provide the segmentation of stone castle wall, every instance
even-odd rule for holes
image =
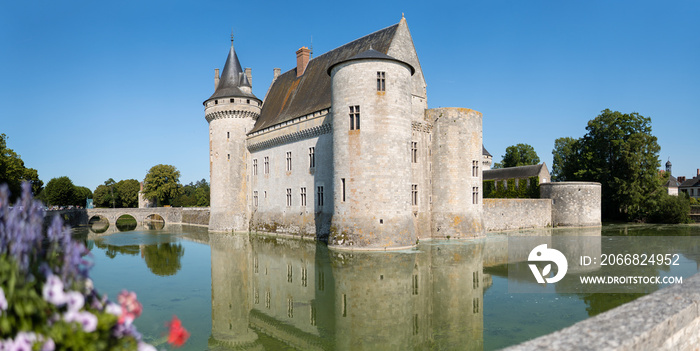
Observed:
[[[552,226],[552,207],[550,199],[487,199],[483,200],[483,207],[484,225],[486,231],[500,231],[533,228],[543,228]]]
[[[332,178],[332,169],[333,161],[330,123],[326,122],[327,115],[322,115],[274,131],[249,138],[248,143],[252,148],[248,168],[250,180],[249,198],[250,214],[250,231],[296,234],[302,236],[324,236],[330,232],[330,215],[333,211]],[[287,170],[287,153],[291,153],[291,170]],[[323,187],[323,203],[319,201],[319,187]],[[291,190],[291,204],[288,206],[287,189]],[[302,203],[302,189],[304,188],[306,203]],[[310,148],[313,148],[313,166],[310,157]],[[285,143],[285,137],[298,136]],[[267,158],[269,172],[266,172],[265,158]],[[262,144],[270,147],[257,149]]]

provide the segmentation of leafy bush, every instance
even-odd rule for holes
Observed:
[[[484,198],[539,198],[539,177],[535,176],[526,179],[507,179],[507,189],[502,180],[497,181],[491,180],[487,180],[483,181],[484,194]]]
[[[118,299],[119,304],[109,301],[105,295],[100,295],[93,286],[88,274],[91,266],[90,254],[83,244],[72,240],[70,229],[64,226],[60,217],[55,217],[44,235],[42,231],[44,213],[42,203],[33,200],[29,183],[24,183],[22,198],[12,209],[9,205],[9,192],[6,185],[0,185],[0,350],[27,350],[31,349],[52,350],[125,350],[129,349],[156,350],[153,346],[141,342],[141,338],[132,321],[141,314],[142,307],[133,292],[122,292]]]

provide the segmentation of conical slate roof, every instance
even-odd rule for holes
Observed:
[[[232,45],[221,75],[218,86],[212,96],[208,100],[216,98],[231,97],[251,97],[257,99],[257,98],[254,94],[245,92],[239,88],[244,87],[251,88],[251,85],[241,66],[240,62],[234,49],[233,45]]]

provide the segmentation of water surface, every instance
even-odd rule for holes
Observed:
[[[350,252],[330,250],[322,243],[270,236],[238,234],[211,234],[199,227],[169,226],[159,230],[140,230],[102,235],[90,235],[88,240],[95,262],[91,275],[99,291],[114,299],[121,289],[135,290],[145,310],[136,323],[145,340],[164,348],[165,323],[176,314],[192,335],[183,350],[269,349],[367,350],[444,349],[491,350],[513,345],[557,330],[642,296],[636,293],[601,294],[562,294],[551,287],[551,293],[509,293],[509,284],[529,284],[519,279],[511,261],[509,281],[507,235],[602,235],[601,244],[605,251],[605,237],[656,235],[691,236],[700,234],[699,226],[612,225],[590,230],[548,230],[492,235],[485,239],[462,241],[425,241],[415,249],[396,252]],[[695,263],[682,269],[661,266],[657,269],[688,277],[697,272],[700,248],[684,249],[683,261]]]

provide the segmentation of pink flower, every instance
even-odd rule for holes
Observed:
[[[124,290],[119,294],[117,299],[120,304],[122,308],[122,313],[119,319],[119,323],[125,323],[130,324],[133,320],[141,315],[142,311],[142,305],[138,301],[135,293]]]
[[[174,315],[173,318],[169,324],[169,332],[168,343],[172,344],[173,346],[178,347],[182,346],[187,340],[191,334],[187,330],[182,327],[180,320]]]

